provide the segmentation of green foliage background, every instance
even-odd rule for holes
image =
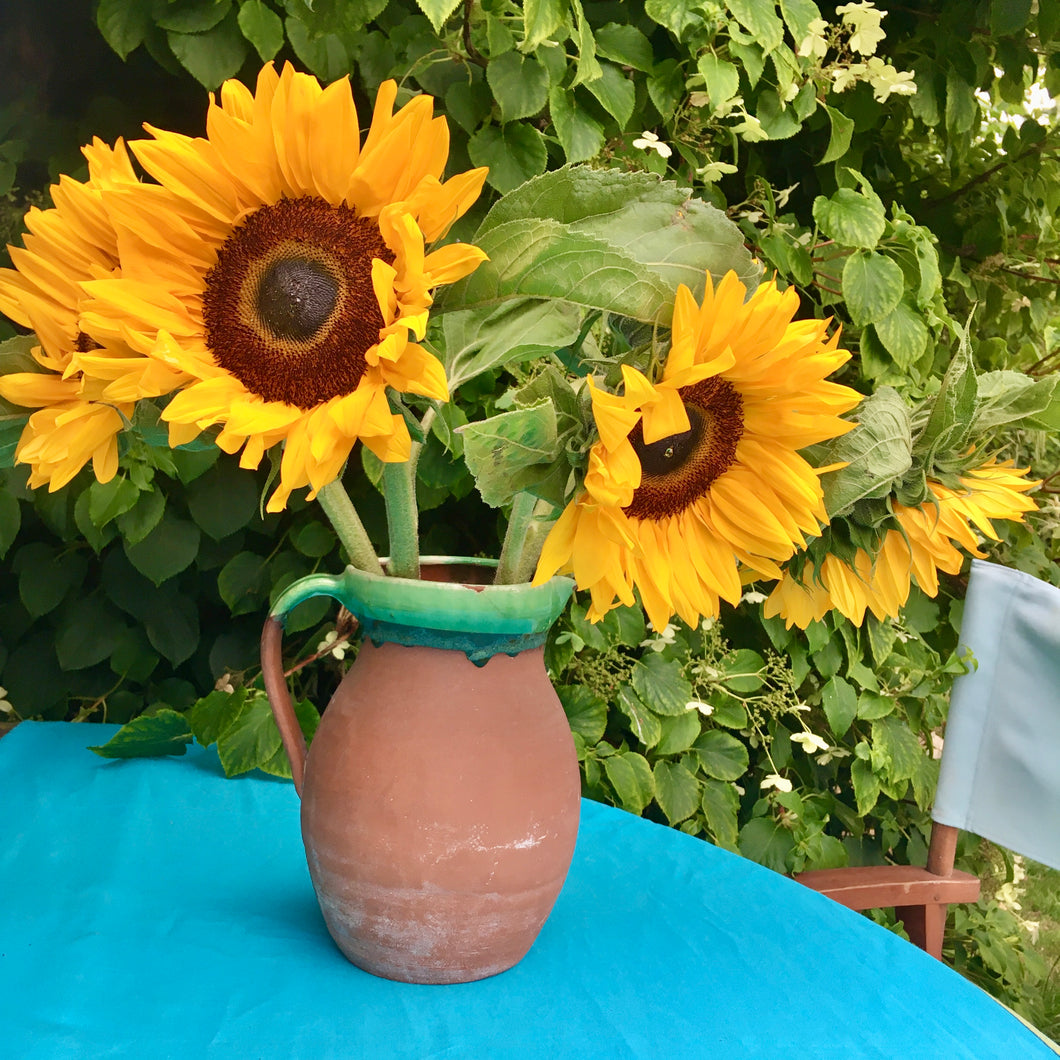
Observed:
[[[363,116],[383,78],[435,96],[451,121],[453,170],[488,164],[493,193],[570,162],[662,173],[729,213],[766,272],[799,289],[804,315],[835,316],[855,357],[843,380],[868,394],[889,386],[908,403],[934,395],[957,347],[955,322],[972,318],[969,352],[977,370],[1015,393],[1037,380],[1035,420],[1015,429],[1003,413],[986,422],[982,439],[1044,479],[1039,512],[991,546],[992,557],[1060,584],[1060,403],[1050,399],[1060,366],[1059,124],[1055,109],[1021,124],[1010,120],[1034,82],[1060,94],[1060,5],[1028,0],[918,0],[889,10],[877,54],[915,77],[917,94],[880,97],[864,79],[839,93],[834,76],[862,59],[838,31],[824,60],[798,52],[817,16],[838,27],[835,6],[804,0],[629,0],[98,0],[48,0],[0,14],[0,227],[15,241],[26,204],[46,202],[46,183],[79,167],[76,146],[92,137],[137,136],[139,121],[201,134],[204,92],[232,75],[251,80],[261,60],[289,58],[328,81],[350,73]],[[801,633],[762,619],[753,599],[706,628],[651,634],[639,613],[621,609],[592,627],[577,604],[556,629],[547,658],[578,743],[586,794],[705,837],[783,872],[855,862],[924,862],[935,771],[931,740],[945,719],[964,586],[951,578],[934,601],[915,591],[900,620],[853,626],[834,618]],[[125,721],[142,716],[170,752],[192,737],[218,745],[229,772],[284,768],[256,679],[257,640],[265,607],[295,577],[343,562],[315,507],[294,502],[283,516],[260,516],[262,482],[209,448],[163,455],[148,447],[128,455],[129,471],[104,487],[83,476],[55,495],[26,490],[24,469],[0,470],[0,681],[17,716]],[[948,949],[955,965],[1056,1035],[1047,969],[996,903],[985,900],[962,919]],[[498,513],[476,499],[467,467],[449,458],[454,423],[439,423],[419,465],[425,553],[498,553]],[[337,621],[324,601],[309,602],[291,617],[288,640],[300,698],[322,705],[348,663],[317,647]],[[460,388],[464,413],[488,415],[511,378],[499,367]],[[367,475],[353,467],[346,479],[377,545],[385,545],[385,515]],[[0,465],[10,465],[23,412],[0,404]],[[832,745],[829,754],[808,754],[792,736],[809,729]],[[988,856],[969,838],[961,855],[972,869],[988,868]],[[673,149],[669,157],[633,144],[648,130]],[[790,793],[761,784],[774,773],[793,781]]]

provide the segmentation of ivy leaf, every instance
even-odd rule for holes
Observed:
[[[831,518],[849,513],[857,502],[866,499],[886,496],[891,490],[893,483],[912,466],[912,429],[909,409],[897,391],[889,387],[880,387],[857,408],[858,424],[854,429],[830,444],[825,451],[827,455],[820,463],[846,462],[848,466],[821,476],[826,506]]]
[[[546,68],[533,56],[525,56],[516,51],[510,51],[489,61],[486,70],[486,79],[501,110],[501,120],[505,123],[524,118],[533,117],[543,109],[549,97],[549,78]]]
[[[633,689],[624,684],[619,690],[616,701],[620,711],[629,719],[631,730],[645,749],[651,749],[658,743],[662,732],[660,719],[646,706]]]
[[[626,751],[603,759],[604,770],[622,808],[639,816],[655,795],[654,777],[650,766],[643,756],[635,752]]]
[[[858,250],[849,256],[843,268],[841,284],[844,298],[853,321],[860,326],[881,321],[899,305],[904,289],[904,275],[899,265],[891,259],[874,251]]]
[[[113,650],[114,643],[126,628],[119,612],[99,596],[88,596],[73,602],[62,610],[55,634],[55,651],[62,670],[76,670],[88,668],[108,658]]]
[[[488,180],[491,185],[503,194],[512,190],[532,178],[544,172],[547,164],[547,149],[539,131],[530,124],[518,122],[499,127],[491,125],[480,130],[471,137],[468,146],[469,155],[475,166],[490,166]]]
[[[173,517],[167,513],[155,528],[142,540],[135,544],[124,543],[124,552],[133,566],[157,585],[161,585],[165,581],[184,570],[193,562],[198,551],[201,534],[199,529],[194,523]]]
[[[462,0],[417,0],[417,4],[430,21],[436,33],[440,34],[445,23],[460,4]]]
[[[606,701],[584,685],[574,685],[557,687],[557,692],[572,731],[582,736],[587,744],[595,744],[601,740],[606,729],[608,706]]]
[[[522,6],[524,39],[519,48],[525,53],[531,53],[551,38],[561,26],[567,5],[561,0],[524,0]]]
[[[738,830],[739,797],[733,784],[713,779],[707,779],[702,782],[701,801],[701,808],[705,816],[707,828],[715,843],[725,849],[732,851],[737,850]]]
[[[844,246],[870,249],[875,247],[883,236],[886,226],[886,218],[882,203],[875,195],[867,195],[850,188],[841,188],[830,197],[818,196],[813,203],[813,217],[820,229],[827,237]]]
[[[784,26],[777,14],[775,0],[728,0],[728,7],[737,20],[751,35],[767,55],[782,43],[784,32]]]
[[[0,559],[4,558],[17,537],[21,524],[21,514],[19,501],[9,492],[3,490],[0,494]]]
[[[100,0],[96,13],[96,24],[107,43],[123,60],[144,41],[150,22],[150,6],[127,0]]]
[[[283,24],[279,16],[261,0],[244,0],[238,11],[238,25],[244,36],[254,47],[263,62],[267,62],[273,59],[283,46],[285,38]]]
[[[668,716],[661,719],[661,737],[654,750],[660,755],[681,754],[690,749],[702,730],[701,719],[697,710],[693,709],[676,716]]]
[[[655,713],[670,716],[682,715],[686,712],[688,703],[693,697],[691,686],[682,674],[681,664],[675,660],[667,660],[659,653],[652,652],[634,665],[631,684],[642,701],[650,706]]]
[[[824,164],[837,161],[845,155],[849,148],[855,124],[854,120],[835,108],[824,105],[830,124],[830,137],[827,149],[818,164]]]
[[[699,762],[701,770],[708,776],[721,781],[735,781],[744,775],[749,767],[749,758],[746,746],[731,734],[712,729],[703,733],[694,743],[693,751]]]
[[[226,776],[231,777],[247,772],[271,760],[282,747],[281,737],[267,697],[263,692],[251,689],[247,693],[238,713],[219,734],[217,740],[218,754]]]
[[[186,32],[168,31],[167,36],[169,47],[182,66],[201,84],[209,90],[215,89],[225,80],[236,75],[244,63],[247,53],[247,43],[240,30],[235,10],[229,10],[224,19],[205,32]]]
[[[821,18],[821,13],[814,0],[780,0],[780,6],[782,17],[790,32],[796,46],[800,45],[810,33],[810,23]]]
[[[626,78],[619,68],[610,63],[604,63],[600,65],[601,76],[588,83],[586,87],[617,122],[620,130],[624,130],[632,115],[635,102],[635,90],[633,82]]]
[[[822,690],[822,706],[833,735],[838,739],[843,737],[857,715],[858,707],[858,696],[854,687],[842,677],[837,675],[830,678]]]
[[[697,70],[704,79],[706,89],[712,107],[716,109],[736,95],[739,89],[739,70],[734,64],[710,52],[705,52],[697,61]]]
[[[881,765],[890,780],[899,781],[912,779],[917,773],[919,762],[926,754],[913,731],[904,719],[893,715],[880,718],[872,722],[872,750],[873,760]]]
[[[854,758],[851,767],[851,776],[859,817],[867,817],[878,801],[881,790],[880,780],[873,771],[870,763],[859,758]]]
[[[660,761],[654,765],[653,774],[656,801],[671,825],[675,825],[691,816],[699,807],[699,783],[693,774],[681,763]]]
[[[597,54],[618,64],[646,73],[650,72],[654,65],[654,55],[651,42],[637,27],[611,22],[595,29],[595,42]]]
[[[757,817],[747,822],[739,831],[739,851],[743,856],[777,872],[784,873],[788,872],[788,857],[794,849],[795,841],[792,831],[771,817]]]
[[[929,332],[924,316],[906,300],[902,299],[888,315],[874,322],[876,333],[898,366],[904,369],[911,368],[925,352],[929,339]]]
[[[125,725],[105,744],[88,748],[102,757],[111,759],[185,755],[188,744],[192,741],[192,734],[186,715],[165,707],[151,714],[140,715]]]

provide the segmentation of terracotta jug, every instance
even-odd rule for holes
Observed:
[[[351,567],[338,577],[314,575],[295,583],[278,599],[262,635],[262,657],[266,686],[301,797],[301,825],[310,874],[328,930],[343,953],[358,967],[387,978],[420,983],[455,983],[483,978],[507,970],[525,955],[548,917],[565,879],[576,840],[580,799],[579,771],[569,726],[543,664],[543,639],[569,598],[573,583],[560,577],[541,587],[467,584],[493,574],[490,561],[435,559],[422,560],[425,581],[371,575]],[[308,754],[284,680],[280,653],[283,616],[300,601],[321,594],[337,598],[360,622],[365,637],[354,663],[324,713]],[[455,574],[461,583],[429,580]]]

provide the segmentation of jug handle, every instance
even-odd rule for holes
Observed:
[[[286,615],[298,604],[312,597],[326,595],[341,601],[340,591],[342,578],[318,574],[299,579],[281,593],[264,625],[261,640],[261,657],[262,673],[267,696],[281,736],[282,742],[290,762],[296,791],[301,797],[307,754],[307,745],[295,712],[284,672],[282,658],[282,640]]]

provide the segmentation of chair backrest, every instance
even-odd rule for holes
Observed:
[[[1025,573],[973,559],[960,636],[961,645],[972,649],[978,664],[976,671],[957,677],[952,692],[939,780],[932,816],[936,821],[969,831],[1054,868],[1060,868],[1060,589]]]

